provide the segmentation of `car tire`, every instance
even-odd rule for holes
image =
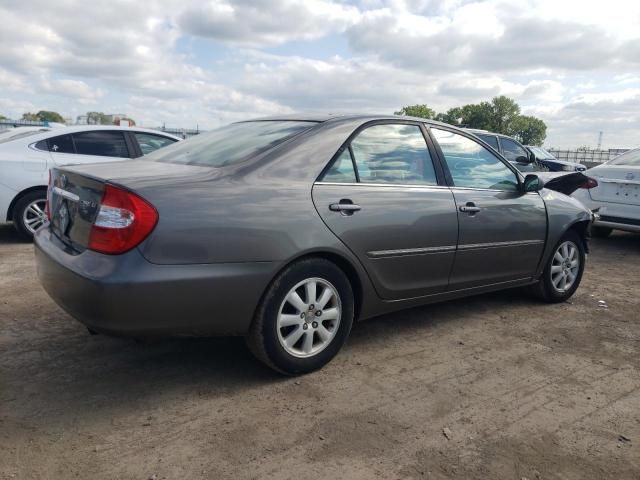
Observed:
[[[601,227],[593,226],[591,230],[591,234],[593,237],[600,238],[606,238],[612,233],[613,229],[608,227]]]
[[[584,243],[578,234],[574,230],[569,230],[554,247],[553,251],[537,284],[532,286],[531,291],[538,298],[548,303],[557,303],[565,301],[573,295],[579,286],[584,270],[586,257]],[[578,263],[574,266],[576,259]],[[563,284],[563,277],[566,283]]]
[[[354,296],[350,282],[342,270],[332,262],[321,258],[308,258],[293,263],[278,275],[269,286],[257,310],[246,339],[248,347],[257,358],[271,368],[285,375],[296,375],[311,372],[325,366],[339,351],[350,333],[354,316]]]
[[[33,227],[40,228],[46,221],[44,214],[44,206],[46,202],[46,190],[36,190],[25,194],[18,199],[13,210],[13,222],[16,229],[23,239],[29,241],[33,240],[34,231]]]

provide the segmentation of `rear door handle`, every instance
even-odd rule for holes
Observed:
[[[344,215],[351,215],[355,212],[361,210],[361,208],[359,205],[355,204],[349,199],[343,199],[338,203],[334,203],[329,205],[329,209],[332,211],[339,212]]]
[[[481,209],[482,208],[476,206],[473,202],[467,202],[467,204],[459,207],[459,211],[465,213],[473,214],[478,213]]]

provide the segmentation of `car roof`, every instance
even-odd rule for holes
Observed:
[[[39,133],[14,140],[8,143],[21,142],[25,142],[30,145],[44,139],[67,134],[90,131],[104,131],[106,130],[140,132],[165,136],[177,140],[182,140],[182,138],[162,131],[137,127],[125,127],[109,125],[79,125],[77,126],[72,126],[49,129]]]
[[[319,123],[343,121],[360,121],[364,123],[369,121],[386,120],[405,120],[421,122],[443,127],[456,128],[460,128],[439,121],[418,117],[383,114],[333,113],[326,114],[320,113],[315,114],[311,113],[293,113],[291,114],[258,118],[245,120],[237,123],[265,121],[290,121],[313,122]]]

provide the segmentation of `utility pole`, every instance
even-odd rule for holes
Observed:
[[[601,148],[603,135],[603,131],[600,131],[599,134],[597,148],[597,150],[600,150]]]

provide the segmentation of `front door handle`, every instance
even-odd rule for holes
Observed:
[[[329,205],[329,209],[332,211],[339,212],[343,215],[351,215],[355,212],[361,210],[361,208],[359,205],[355,204],[349,199],[343,199],[338,203],[334,203]]]
[[[459,207],[459,211],[464,213],[468,213],[471,215],[473,215],[481,210],[481,208],[476,206],[475,203],[471,202],[467,202],[466,205],[461,206]]]

